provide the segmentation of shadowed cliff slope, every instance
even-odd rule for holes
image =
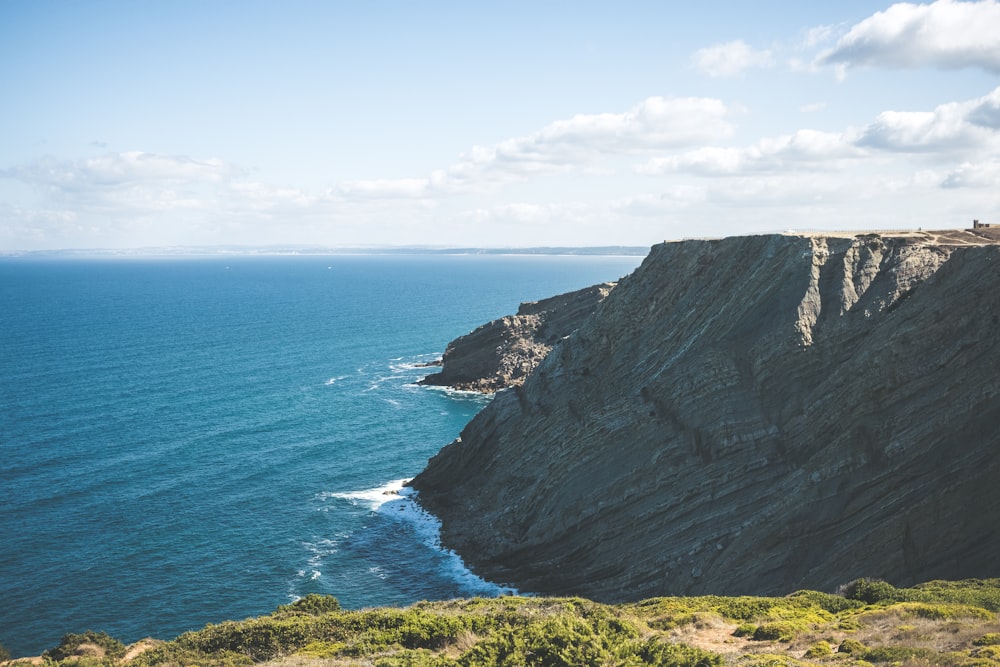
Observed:
[[[610,602],[665,594],[782,593],[799,588],[827,589],[860,576],[881,577],[902,585],[929,579],[995,575],[1000,544],[1000,373],[1000,248],[966,234],[943,240],[919,234],[907,236],[810,237],[774,235],[660,244],[597,308],[593,316],[551,352],[522,386],[503,391],[413,480],[420,502],[443,521],[442,540],[483,576],[533,592],[578,594]]]

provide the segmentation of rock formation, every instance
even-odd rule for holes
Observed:
[[[667,594],[784,594],[800,588],[830,589],[858,577],[879,577],[901,586],[936,578],[998,576],[1000,560],[1000,247],[974,234],[955,232],[938,238],[928,234],[835,236],[773,235],[663,243],[598,306],[594,314],[549,354],[522,386],[503,391],[411,482],[424,506],[442,520],[442,543],[456,550],[478,574],[528,592],[581,595],[609,602]]]
[[[421,380],[418,384],[451,387],[456,389],[489,393],[522,383],[527,376],[541,361],[558,341],[575,331],[580,324],[613,289],[615,283],[604,283],[539,301],[520,304],[517,314],[492,321],[451,342],[446,349],[441,362],[442,370]]]

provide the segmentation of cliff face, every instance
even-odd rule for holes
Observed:
[[[847,237],[761,236],[662,244],[597,307],[596,313],[554,349],[522,386],[501,392],[413,481],[421,503],[442,520],[442,540],[483,576],[530,592],[577,594],[611,602],[667,594],[783,594],[799,588],[831,589],[858,576],[880,577],[900,585],[938,578],[997,576],[1000,530],[1000,247],[960,234],[945,242],[924,235]]]
[[[494,320],[451,342],[443,355],[441,371],[423,378],[418,384],[451,387],[456,389],[489,393],[522,383],[558,341],[572,333],[595,309],[614,287],[615,283],[603,283],[583,289],[534,302],[521,303],[517,314]]]

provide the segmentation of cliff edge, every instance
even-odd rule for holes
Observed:
[[[624,278],[575,333],[559,343],[522,385],[502,392],[412,482],[422,504],[442,520],[442,540],[482,576],[536,593],[581,595],[610,602],[671,594],[783,594],[799,588],[830,589],[857,577],[880,577],[902,586],[929,579],[997,576],[1000,513],[1000,248],[982,235],[956,232],[935,234],[832,236],[769,235],[659,244],[634,273]]]
[[[511,386],[520,385],[559,340],[571,334],[595,309],[614,287],[616,283],[603,283],[538,301],[521,303],[517,314],[503,317],[483,325],[449,343],[440,363],[443,369],[420,380],[417,384],[449,387],[461,390],[492,393]]]

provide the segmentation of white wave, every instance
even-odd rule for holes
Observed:
[[[377,376],[369,380],[369,384],[368,388],[364,390],[364,393],[380,389],[383,384],[391,381],[405,379],[405,376],[399,375],[390,375],[386,376],[382,375],[383,376]]]
[[[331,386],[340,381],[346,379],[347,376],[335,376],[337,377],[332,377],[326,380],[324,383],[325,386]]]
[[[390,369],[394,372],[404,372],[421,371],[426,373],[427,369],[432,367],[428,365],[441,360],[441,354],[428,354],[426,355],[419,355],[413,358],[405,360],[400,359],[390,360]]]
[[[344,492],[324,492],[316,495],[319,500],[336,499],[345,500],[357,506],[365,506],[382,516],[404,524],[415,533],[417,540],[442,556],[442,575],[458,584],[466,594],[484,596],[517,595],[518,591],[514,588],[489,582],[475,574],[466,566],[458,554],[442,545],[440,539],[441,522],[418,504],[416,491],[405,485],[410,479],[397,479],[375,488]],[[335,554],[337,543],[334,539],[306,545],[316,547],[318,552],[325,548],[333,549],[322,555]],[[317,569],[323,559],[309,560],[309,569]],[[378,567],[369,572],[380,578],[385,578],[385,573]]]
[[[344,536],[338,534],[337,539],[321,538],[311,542],[302,542],[301,545],[308,554],[305,566],[295,571],[295,579],[289,581],[287,594],[290,600],[294,601],[300,598],[299,592],[302,582],[312,582],[320,579],[323,575],[322,569],[326,564],[328,558],[338,553],[340,545],[340,541]]]
[[[466,399],[472,399],[478,402],[488,403],[492,400],[495,394],[487,394],[477,391],[456,389],[451,387],[431,385],[411,385],[431,391],[438,391],[454,397]]]
[[[417,492],[409,487],[401,487],[396,493],[396,497],[388,502],[384,502],[377,508],[379,513],[410,525],[424,544],[444,556],[444,575],[455,582],[470,595],[494,596],[519,594],[515,588],[489,582],[472,572],[457,553],[441,545],[440,536],[441,524],[439,520],[420,506],[417,502]]]
[[[400,493],[408,479],[398,479],[377,488],[344,492],[325,492],[318,495],[319,499],[335,498],[349,501],[355,505],[367,504],[372,510],[376,510],[385,503],[400,498]]]
[[[320,539],[315,542],[303,542],[302,545],[310,555],[308,559],[307,564],[310,569],[316,569],[322,565],[326,557],[335,554],[339,551],[339,541],[334,539],[325,539]]]

